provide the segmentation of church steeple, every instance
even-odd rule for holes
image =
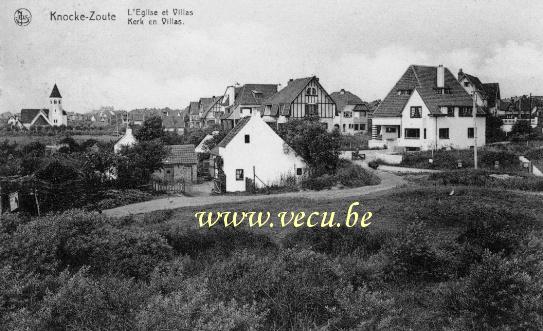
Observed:
[[[59,91],[57,85],[55,84],[51,93],[50,98],[62,98],[62,96],[61,96]]]

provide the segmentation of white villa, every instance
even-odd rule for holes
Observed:
[[[465,149],[473,147],[475,143],[475,135],[477,135],[477,147],[485,144],[486,113],[478,106],[476,117],[473,116],[473,99],[460,84],[448,69],[441,65],[436,67],[432,66],[411,65],[388,94],[373,114],[372,125],[372,138],[369,142],[369,147],[387,147],[388,149],[425,150],[448,148]]]
[[[304,160],[299,156],[279,136],[262,118],[256,110],[252,115],[240,119],[236,125],[227,135],[211,152],[215,157],[216,164],[219,155],[222,160],[222,169],[226,177],[226,192],[246,191],[246,179],[254,180],[257,187],[262,187],[266,185],[278,184],[282,176],[294,176],[298,179],[305,174],[306,165]]]
[[[138,142],[137,141],[132,132],[131,128],[127,126],[125,134],[115,143],[114,147],[114,151],[115,153],[119,153],[124,146],[130,147],[136,144]]]

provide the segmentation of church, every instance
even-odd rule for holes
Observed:
[[[25,128],[29,129],[35,126],[67,126],[67,113],[63,110],[62,103],[62,97],[56,84],[55,84],[49,98],[50,103],[49,108],[37,109],[21,109],[20,121]]]

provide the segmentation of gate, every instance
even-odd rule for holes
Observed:
[[[167,183],[153,182],[152,185],[153,190],[158,192],[179,193],[184,193],[186,189],[185,185],[186,186],[184,181],[180,182],[172,183]]]

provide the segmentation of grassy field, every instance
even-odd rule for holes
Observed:
[[[38,141],[46,145],[54,144],[56,143],[65,137],[65,135],[47,136],[37,136],[23,135],[21,136],[0,136],[0,141],[9,140],[10,142],[14,142],[20,145],[25,145],[34,141]],[[93,139],[102,142],[106,142],[115,141],[119,139],[119,137],[110,135],[75,135],[71,137],[73,137],[77,142],[81,142],[89,139]]]
[[[361,214],[367,211],[373,212],[370,228],[374,230],[383,230],[398,231],[415,220],[414,210],[418,208],[425,208],[430,212],[436,208],[445,204],[455,204],[466,210],[474,206],[483,205],[489,207],[504,207],[529,211],[543,222],[543,197],[531,195],[528,200],[526,195],[508,193],[498,189],[494,190],[483,188],[458,189],[453,196],[449,196],[451,187],[421,187],[416,189],[410,188],[402,188],[393,193],[381,193],[372,197],[364,196],[347,200],[316,201],[308,199],[271,199],[267,201],[258,201],[230,204],[218,204],[205,210],[214,212],[221,211],[269,211],[274,215],[282,211],[304,212],[308,214],[314,211],[336,211],[336,220],[341,221],[345,219],[349,205],[356,200],[361,204],[354,209]],[[151,212],[147,214],[134,216],[133,222],[127,222],[133,226],[149,228],[158,230],[170,227],[198,228],[198,223],[194,214],[202,210],[201,208],[183,208],[176,210]],[[281,228],[277,227],[272,228],[252,228],[256,232],[269,235],[278,242],[288,234],[296,230],[292,227]],[[429,224],[438,237],[448,236],[450,228],[446,230],[438,224]]]

